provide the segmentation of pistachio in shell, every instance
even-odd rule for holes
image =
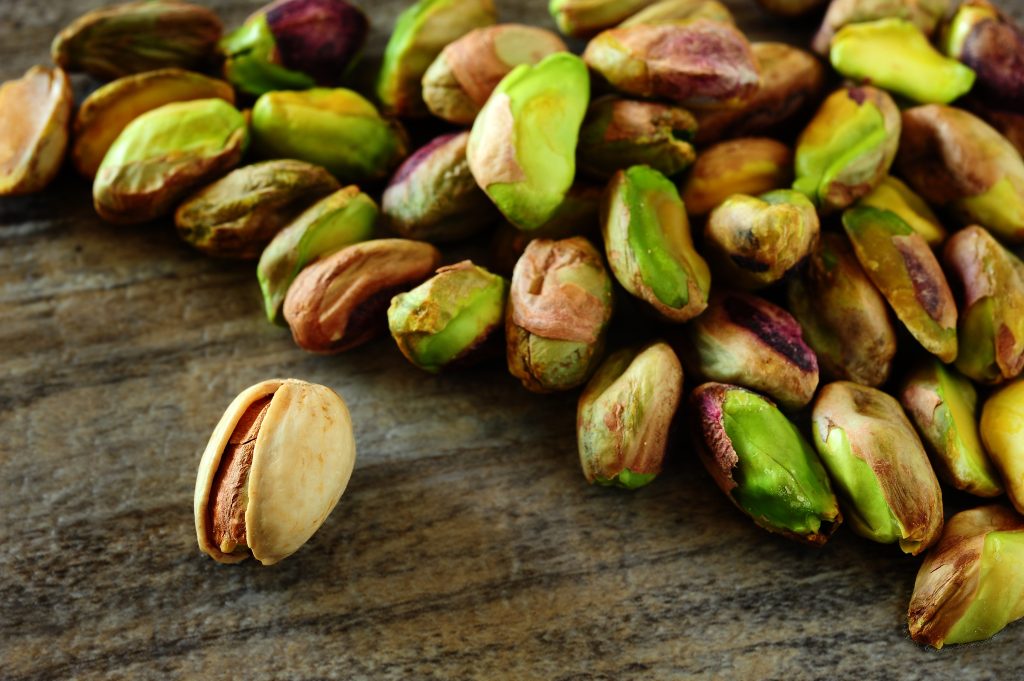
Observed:
[[[791,150],[782,143],[770,138],[741,138],[721,142],[705,149],[698,156],[682,188],[682,198],[690,215],[701,216],[706,215],[733,194],[744,194],[755,195],[786,187],[790,184],[793,176],[792,166],[793,158]]]
[[[946,28],[943,49],[948,56],[960,61],[976,73],[977,79],[973,93],[990,105],[1010,111],[1024,111],[1024,29],[986,0],[968,0],[962,3]]]
[[[947,233],[944,227],[929,205],[916,193],[900,179],[890,175],[884,178],[871,192],[858,201],[858,205],[867,206],[890,211],[897,215],[916,232],[921,235],[930,246],[937,247],[945,241]]]
[[[847,25],[892,17],[905,19],[913,23],[927,36],[931,36],[951,6],[951,0],[832,0],[821,25],[812,42],[812,50],[823,57],[828,55],[832,40],[837,31]]]
[[[640,24],[651,24],[688,21],[699,18],[704,18],[731,24],[736,24],[729,8],[717,0],[661,0],[648,5],[617,25],[622,28],[628,27]]]
[[[986,399],[983,405],[979,426],[979,430],[984,447],[1004,481],[1007,495],[1018,512],[1024,512],[1024,378],[1018,378],[1006,384]]]
[[[28,70],[22,78],[0,84],[0,196],[26,194],[42,190],[54,179],[61,167],[68,142],[68,126],[73,104],[73,95],[68,75],[61,69],[36,66]]]

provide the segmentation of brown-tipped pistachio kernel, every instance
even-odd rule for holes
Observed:
[[[805,341],[815,351],[822,371],[831,378],[848,380],[877,388],[888,379],[897,347],[896,334],[885,300],[866,275],[846,238],[841,234],[826,232],[821,235],[820,247],[809,258],[806,266],[789,279],[787,294],[788,308],[802,327]]]
[[[470,125],[499,82],[518,64],[536,64],[550,54],[568,49],[557,35],[545,29],[521,24],[500,24],[476,29],[447,45],[423,76],[423,99],[428,109],[436,116],[455,124]]]
[[[262,162],[237,169],[193,195],[179,206],[175,214],[175,223],[180,237],[198,250],[212,256],[240,259],[256,259],[268,243],[289,221],[314,202],[339,189],[339,184],[325,169],[302,161],[280,160]]]
[[[167,104],[142,114],[127,125],[111,146],[99,168],[93,186],[94,207],[103,219],[113,223],[130,224],[146,222],[169,213],[178,202],[193,189],[226,173],[238,164],[248,144],[248,125],[244,115],[223,99],[204,99]]]
[[[1024,513],[1024,378],[1018,378],[1002,387],[987,399],[983,405],[979,428],[983,444],[991,459],[1000,473],[1011,501],[1018,511]]]
[[[968,0],[961,4],[946,29],[943,50],[949,56],[958,60],[975,71],[978,79],[973,93],[989,104],[1012,111],[1024,111],[1024,32],[1021,27],[986,0]]]
[[[703,107],[733,106],[753,96],[759,85],[758,68],[749,44],[743,34],[731,25],[707,19],[697,19],[683,23],[645,24],[607,30],[597,36],[587,46],[583,56],[587,64],[619,91],[645,98],[664,98],[686,106]]]
[[[951,5],[951,0],[832,0],[820,27],[812,42],[814,52],[827,57],[833,37],[838,30],[847,25],[893,17],[911,20],[924,34],[931,36]]]
[[[939,649],[944,645],[984,640],[993,636],[1010,623],[1024,616],[1024,573],[1019,569],[1024,557],[1024,519],[1002,506],[987,506],[958,513],[949,519],[940,541],[927,555],[918,572],[908,611],[908,624],[911,638]]]
[[[930,246],[935,247],[941,245],[947,237],[946,230],[928,204],[902,181],[890,175],[885,177],[871,192],[859,201],[858,205],[867,206],[890,211],[897,215],[916,232],[921,235]]]
[[[938,540],[943,524],[941,488],[919,438],[897,401],[880,390],[841,380],[824,386],[813,407],[812,418],[813,441],[829,473],[840,498],[845,517],[857,534],[880,543],[898,543],[905,553],[916,555]]]
[[[354,244],[308,266],[299,273],[288,290],[282,311],[297,345],[307,351],[327,354],[341,352],[370,340],[386,330],[386,311],[393,296],[421,282],[431,275],[440,263],[440,252],[428,243],[402,239],[377,239]]]
[[[963,297],[959,315],[958,339],[960,350],[956,360],[956,367],[970,378],[979,382],[993,384],[1014,378],[1024,370],[1024,264],[981,227],[973,226],[956,233],[947,243],[944,255],[946,266],[962,287]]]
[[[60,69],[34,66],[21,79],[8,81],[0,85],[0,196],[32,193],[44,189],[60,171],[68,141],[68,126],[73,104],[73,94],[68,76]]]
[[[479,187],[469,169],[466,153],[469,131],[439,136],[412,154],[397,170],[383,194],[381,208],[387,223],[403,237],[439,243],[469,237],[497,221],[499,217],[488,197]]]
[[[603,351],[605,334],[613,309],[612,284],[599,253],[589,241],[581,236],[557,241],[537,239],[530,242],[514,269],[506,317],[506,353],[509,370],[529,390],[542,393],[570,389],[582,384],[591,374]]]
[[[740,387],[719,383],[705,383],[695,389],[690,399],[699,454],[710,475],[735,505],[763,528],[795,540],[819,546],[824,544],[842,522],[842,516],[824,468],[817,454],[798,429],[769,399]]]
[[[222,31],[222,22],[211,9],[175,0],[150,0],[121,4],[95,10],[80,17],[58,34],[52,43],[51,51],[54,62],[66,70],[73,72],[83,71],[99,79],[113,79],[132,74],[168,67],[202,70],[212,62]]]
[[[1014,244],[1024,243],[1024,161],[1014,147],[994,129],[972,114],[952,107],[934,104],[909,109],[903,112],[903,129],[897,162],[900,173],[916,191],[933,204],[950,208],[964,225],[975,223],[983,225],[1001,239]]]
[[[723,279],[743,288],[753,289],[762,288],[782,279],[788,272],[810,254],[817,244],[820,231],[818,216],[813,205],[804,195],[792,190],[776,190],[754,197],[740,194],[734,195],[718,206],[710,215],[707,222],[705,242],[717,259]]]
[[[601,228],[610,267],[616,279],[629,293],[647,303],[660,317],[673,322],[684,322],[700,314],[706,308],[711,279],[707,264],[694,247],[685,209],[673,183],[658,172],[646,166],[636,166],[617,172],[606,189],[601,212]]]
[[[683,370],[673,350],[665,342],[655,342],[640,349],[629,348],[613,353],[599,367],[580,396],[577,413],[577,440],[581,466],[588,482],[634,489],[650,483],[661,471],[671,425],[681,399]]]
[[[900,113],[892,99],[885,91],[868,86],[840,88],[827,98],[798,139],[795,155],[795,179],[793,188],[805,194],[825,212],[841,210],[872,191],[887,174],[897,153],[901,127]]]
[[[343,400],[331,388],[295,379],[271,379],[247,388],[232,401],[214,430],[199,464],[194,497],[194,518],[199,548],[220,563],[237,563],[251,556],[264,565],[272,565],[294,553],[315,533],[335,507],[348,484],[357,455],[350,414]]]
[[[616,25],[651,4],[655,0],[550,0],[548,9],[560,32],[565,35],[579,38],[588,37],[598,32]]]
[[[730,24],[735,24],[732,14],[726,6],[717,0],[661,0],[649,5],[620,23],[618,27],[623,28],[641,24],[651,24],[679,22],[702,18],[718,21]]]
[[[807,14],[825,5],[828,0],[757,0],[760,5],[767,10],[772,13],[788,17],[794,17]]]
[[[747,194],[754,195],[785,187],[792,181],[792,153],[787,146],[775,140],[766,138],[742,138],[718,143],[700,153],[683,186],[682,197],[688,213],[697,216],[706,215],[733,194]]]
[[[843,212],[842,221],[858,259],[869,277],[883,295],[905,327],[924,348],[948,363],[957,357],[958,347],[956,330],[957,310],[948,282],[934,254],[923,237],[908,226],[895,212],[868,207],[854,207]]]
[[[934,359],[929,359],[912,372],[906,379],[900,393],[900,401],[918,430],[940,478],[955,488],[983,497],[993,497],[1004,493],[998,474],[983,448],[978,430],[977,405],[977,393],[969,380],[951,368]]]
[[[732,292],[715,292],[711,297],[706,311],[685,327],[685,351],[683,355],[688,371],[699,379],[740,385],[767,395],[786,410],[799,409],[810,402],[818,384],[819,376],[817,358],[803,340],[800,326],[794,318],[782,308],[756,296]]]

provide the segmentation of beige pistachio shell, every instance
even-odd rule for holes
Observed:
[[[68,122],[71,115],[73,96],[68,76],[61,69],[34,66],[20,79],[6,82],[0,85],[0,196],[26,194],[42,190],[56,176],[62,164],[68,140]]]

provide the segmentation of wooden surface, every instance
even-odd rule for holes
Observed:
[[[805,548],[757,530],[713,485],[684,441],[673,446],[665,475],[635,493],[588,487],[579,472],[574,439],[575,394],[539,398],[526,392],[498,364],[432,377],[406,363],[386,338],[340,357],[312,357],[294,347],[287,332],[263,321],[253,265],[208,260],[179,242],[168,222],[136,229],[106,226],[93,215],[87,185],[66,171],[52,188],[39,196],[0,200],[0,678],[12,680],[81,678],[414,679],[1004,679],[1024,676],[1024,625],[1012,626],[990,642],[936,652],[915,646],[906,633],[905,612],[919,561],[841,531],[822,551]],[[193,531],[192,494],[199,454],[223,409],[240,389],[272,376],[293,376],[330,385],[348,400],[356,427],[359,456],[350,487],[327,523],[300,552],[274,568],[218,565],[198,552]],[[0,0],[0,77],[11,78],[46,58],[50,36],[97,0]],[[805,40],[813,23],[775,22],[746,4],[736,9],[742,26],[758,38],[792,31]],[[368,1],[378,51],[399,1]],[[548,22],[542,0],[516,5],[500,1],[504,17]],[[217,4],[231,26],[259,3],[225,0]]]

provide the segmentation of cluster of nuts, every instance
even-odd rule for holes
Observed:
[[[109,222],[136,224],[171,215],[183,240],[212,257],[258,259],[257,276],[269,321],[287,324],[298,346],[315,353],[341,353],[389,329],[402,355],[431,373],[479,359],[503,335],[509,372],[538,394],[580,388],[576,435],[584,476],[593,483],[636,489],[658,476],[684,395],[684,373],[695,382],[684,418],[712,478],[739,509],[768,531],[814,545],[823,545],[845,519],[857,534],[925,556],[910,603],[912,638],[935,646],[984,639],[1024,614],[1024,519],[1005,506],[990,505],[944,517],[941,484],[988,499],[1006,493],[1018,512],[1024,509],[1024,264],[1011,249],[1024,245],[1024,33],[986,0],[831,0],[812,46],[848,82],[824,97],[826,72],[816,55],[782,43],[750,43],[718,0],[551,0],[550,11],[563,35],[590,40],[578,57],[550,30],[498,21],[492,0],[419,0],[398,17],[371,98],[341,86],[369,29],[365,15],[344,0],[277,0],[223,39],[218,17],[194,4],[157,0],[90,12],[63,31],[52,45],[57,68],[36,68],[0,91],[0,195],[37,191],[53,178],[64,158],[73,103],[66,70],[112,80],[83,101],[74,117],[70,158],[92,185],[96,211]],[[225,413],[203,457],[194,502],[200,547],[218,560],[275,562],[295,551],[322,523],[347,485],[356,452],[345,404],[328,388],[292,380],[264,382],[243,392]],[[609,326],[629,300],[660,324],[662,339],[605,353]],[[494,226],[490,270],[468,261],[443,266],[439,245],[477,235]],[[457,127],[411,153],[403,123],[430,114]],[[760,0],[768,10],[791,16],[815,11],[825,0]],[[804,124],[793,148],[768,136]],[[898,345],[909,369],[893,371]],[[370,195],[386,179],[379,205]],[[397,238],[374,238],[380,225]],[[219,68],[224,80],[196,72]]]

